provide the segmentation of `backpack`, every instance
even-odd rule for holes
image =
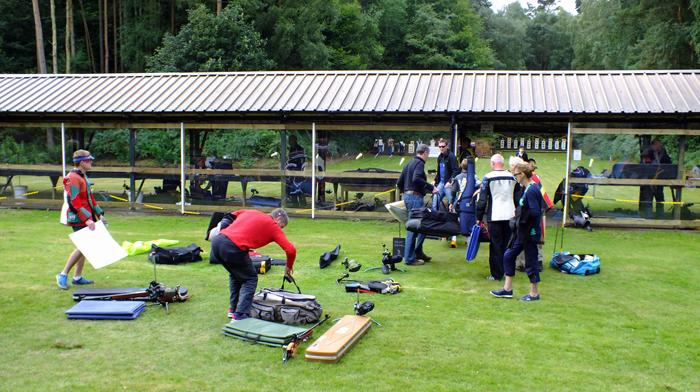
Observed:
[[[253,302],[251,310],[251,317],[257,318],[262,320],[276,322],[281,322],[288,325],[297,325],[317,322],[323,313],[321,305],[317,302],[315,296],[302,294],[297,285],[298,294],[284,290],[284,279],[281,289],[271,288],[264,288],[253,297]],[[296,285],[293,279],[291,281]]]
[[[202,260],[201,253],[202,249],[194,243],[186,247],[160,247],[154,244],[151,245],[151,250],[148,254],[148,260],[158,264],[177,264],[200,261]]]
[[[561,253],[555,253],[550,264],[551,267],[564,273],[581,275],[586,276],[600,272],[600,259],[596,255],[586,254],[579,254],[573,255],[566,251]]]

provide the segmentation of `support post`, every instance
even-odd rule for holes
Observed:
[[[135,142],[136,144],[135,132],[133,128],[129,128],[129,152],[130,166],[131,170],[129,174],[130,183],[130,187],[129,194],[131,195],[130,200],[133,203],[135,203],[137,195],[135,189],[135,175],[134,171],[135,165]]]
[[[61,127],[62,145],[62,157],[63,177],[67,176],[66,175],[66,153],[65,132],[65,123],[62,123]]]
[[[312,157],[312,178],[311,185],[312,183],[311,192],[311,201],[312,205],[311,210],[311,218],[313,219],[315,218],[316,182],[316,133],[315,122],[312,125],[312,149],[311,153]]]
[[[181,214],[185,214],[185,186],[186,182],[185,175],[185,132],[184,121],[181,125],[181,168],[181,181],[180,185],[181,193]]]
[[[280,136],[280,152],[279,156],[280,160],[280,170],[282,171],[281,182],[281,207],[286,209],[287,204],[286,203],[287,196],[286,191],[286,183],[285,168],[287,160],[286,155],[287,148],[286,135],[286,131],[281,129]]]
[[[564,229],[568,213],[568,203],[569,177],[571,164],[570,161],[570,157],[572,145],[572,141],[571,132],[572,124],[570,121],[568,124],[567,138],[566,163],[565,183],[564,194],[562,200],[564,206],[562,220],[562,229]]]
[[[686,144],[686,135],[679,135],[678,166],[678,172],[677,179],[681,180],[685,180],[685,173],[684,156]],[[681,220],[681,205],[677,204],[674,204],[673,215],[675,220]],[[682,202],[682,191],[683,187],[677,187],[675,191],[675,198],[674,202]]]

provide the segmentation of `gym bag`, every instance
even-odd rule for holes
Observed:
[[[194,243],[186,247],[160,247],[154,244],[152,245],[151,250],[148,254],[148,260],[149,260],[157,264],[177,264],[200,261],[203,259],[200,254],[202,250],[199,246]]]
[[[428,207],[411,210],[410,217],[405,225],[406,230],[424,234],[442,237],[456,235],[460,235],[461,229],[459,222],[459,214],[451,212],[441,212]]]
[[[551,267],[564,273],[581,275],[586,276],[600,272],[600,259],[596,255],[586,254],[571,254],[565,251],[560,253],[555,253],[550,264]]]
[[[253,297],[253,302],[251,310],[251,317],[267,321],[277,322],[281,322],[288,325],[297,325],[317,322],[322,315],[323,311],[321,306],[316,300],[316,296],[303,294],[292,278],[291,280],[297,288],[298,294],[284,290],[284,279],[281,289],[271,288],[264,288]]]

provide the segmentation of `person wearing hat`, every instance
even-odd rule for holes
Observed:
[[[92,163],[94,159],[88,151],[80,149],[73,153],[74,168],[63,179],[64,188],[68,205],[66,224],[72,227],[74,232],[87,227],[91,230],[95,230],[95,222],[103,219],[104,212],[97,204],[91,190],[91,185],[85,173],[92,168]],[[82,274],[85,258],[80,250],[76,249],[71,254],[62,272],[56,276],[58,286],[62,289],[68,289],[67,278],[70,271],[75,266],[74,277],[71,281],[72,285],[94,284],[94,281],[86,279]]]

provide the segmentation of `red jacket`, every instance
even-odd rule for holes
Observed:
[[[232,213],[236,218],[234,222],[219,233],[225,235],[242,250],[258,249],[272,242],[276,243],[286,252],[287,260],[287,267],[292,269],[296,256],[296,250],[277,223],[271,216],[262,212],[255,210],[240,210]]]
[[[97,204],[92,193],[90,183],[87,177],[79,170],[73,169],[64,177],[63,182],[69,208],[67,212],[67,224],[70,226],[86,226],[87,219],[91,219],[96,222],[103,213],[103,211]]]

